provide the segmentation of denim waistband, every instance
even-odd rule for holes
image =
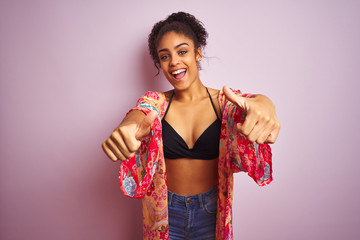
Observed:
[[[205,192],[195,195],[191,195],[185,196],[179,195],[168,190],[168,201],[169,205],[174,204],[174,203],[188,206],[189,204],[194,205],[200,205],[207,201],[209,199],[213,199],[215,196],[217,199],[218,193],[218,186],[215,186],[215,187]]]

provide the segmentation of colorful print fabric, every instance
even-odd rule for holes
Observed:
[[[152,92],[147,92],[144,96],[139,99],[136,107],[129,111],[137,109],[147,114],[152,110],[156,111],[158,115],[151,127],[151,133],[143,140],[140,148],[134,157],[122,162],[120,168],[119,174],[120,186],[125,195],[134,198],[138,198],[142,199],[143,215],[143,235],[144,239],[158,239],[165,240],[169,239],[168,230],[168,215],[167,196],[166,169],[163,151],[161,128],[161,120],[164,114],[168,104],[164,93]],[[241,109],[237,107],[226,99],[222,91],[220,91],[218,99],[222,113],[222,122],[220,138],[218,171],[219,175],[219,186],[217,219],[216,232],[216,239],[224,239],[233,240],[232,217],[233,183],[233,173],[244,171],[260,186],[268,184],[272,181],[272,160],[271,149],[268,144],[262,144],[260,145],[249,142],[246,137],[236,130],[236,123],[244,121],[245,115]],[[250,98],[251,94],[243,94],[239,91],[233,90],[237,95]]]

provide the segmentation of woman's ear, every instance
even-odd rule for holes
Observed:
[[[195,52],[196,52],[195,57],[197,62],[200,62],[202,58],[202,51],[200,47],[196,49]]]

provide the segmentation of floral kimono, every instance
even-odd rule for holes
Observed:
[[[158,115],[151,127],[151,133],[143,139],[140,147],[135,156],[121,163],[119,174],[120,186],[125,195],[134,198],[141,198],[143,207],[143,235],[144,239],[169,239],[168,222],[167,190],[166,171],[163,149],[161,122],[162,117],[165,113],[168,103],[165,97],[164,93],[154,92],[147,92],[144,96],[139,99],[136,107],[129,111],[136,109],[148,114],[151,110],[155,110]],[[236,124],[244,121],[245,115],[242,110],[226,99],[224,94],[221,90],[218,98],[222,115],[222,120],[219,149],[218,173],[219,177],[219,186],[216,231],[216,240],[233,239],[232,218],[233,182],[233,173],[242,171],[247,172],[250,177],[254,179],[257,184],[261,186],[268,184],[272,181],[272,170],[271,149],[268,144],[258,144],[249,142],[246,137],[237,131]],[[243,94],[239,91],[233,91],[238,95],[245,97],[252,96],[248,94]]]

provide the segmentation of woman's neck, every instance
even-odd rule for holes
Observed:
[[[184,90],[180,90],[174,89],[174,97],[177,101],[184,102],[193,101],[197,101],[207,96],[206,87],[202,84],[203,83],[199,80],[194,83],[188,88]]]

